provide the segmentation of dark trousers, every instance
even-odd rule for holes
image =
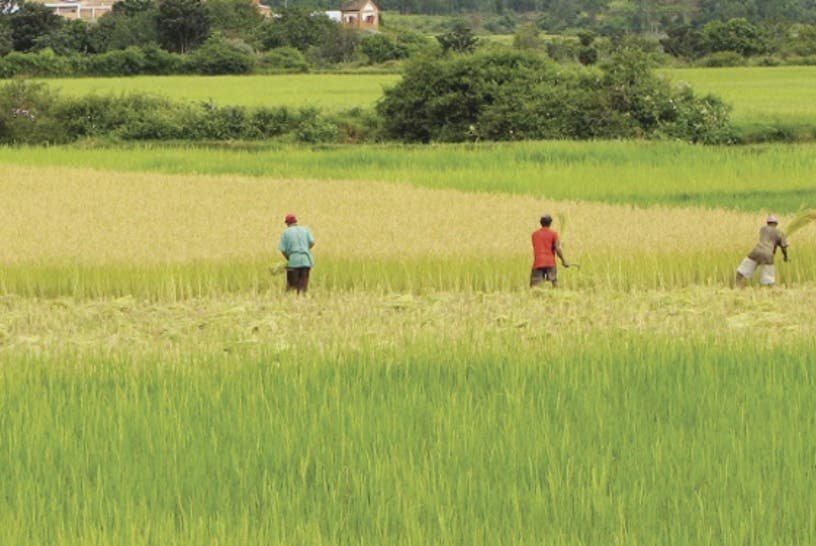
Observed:
[[[308,287],[310,271],[310,267],[303,267],[301,268],[290,268],[286,270],[287,284],[287,290],[295,290],[299,293],[306,291]]]

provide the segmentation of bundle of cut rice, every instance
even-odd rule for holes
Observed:
[[[803,209],[798,212],[796,216],[786,227],[785,232],[788,237],[802,228],[811,223],[816,221],[816,209]]]

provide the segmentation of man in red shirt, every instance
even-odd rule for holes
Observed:
[[[552,222],[552,218],[548,213],[540,218],[541,228],[532,234],[532,241],[534,256],[530,281],[530,286],[533,287],[546,280],[550,281],[555,289],[557,286],[557,271],[555,258],[556,254],[565,268],[570,267],[562,253],[557,232],[550,229]]]

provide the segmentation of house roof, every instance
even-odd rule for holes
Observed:
[[[342,11],[359,11],[363,9],[371,0],[348,0],[344,2],[341,8]],[[376,6],[372,1],[371,3],[376,9]]]

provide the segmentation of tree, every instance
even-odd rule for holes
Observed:
[[[466,21],[460,19],[455,21],[451,30],[436,37],[445,52],[451,51],[459,53],[472,53],[478,44],[478,38],[474,35],[470,26]]]
[[[705,50],[701,33],[688,23],[669,27],[666,32],[666,37],[660,40],[660,42],[665,52],[675,57],[681,58],[689,60],[697,58],[703,55]]]
[[[278,16],[265,24],[261,32],[264,49],[271,49],[281,47],[293,47],[302,52],[306,51],[312,46],[320,45],[326,27],[330,25],[338,25],[322,14],[314,14],[309,10],[298,8],[289,8],[281,11]]]
[[[735,18],[725,22],[713,21],[705,25],[702,30],[702,36],[707,52],[715,52],[732,51],[746,57],[765,53],[769,48],[768,41],[763,29],[751,23],[746,18]]]
[[[172,52],[187,53],[193,50],[206,40],[210,32],[210,24],[206,8],[200,0],[163,0],[159,5],[156,19],[158,36],[161,46]]]
[[[385,34],[380,33],[368,35],[362,38],[360,42],[360,50],[368,57],[370,64],[379,64],[391,60],[403,58],[407,56],[407,52],[405,48],[395,42]]]
[[[238,38],[247,39],[253,37],[263,22],[264,18],[252,0],[206,0],[205,5],[211,21],[211,30],[218,33],[227,38]]]
[[[337,63],[346,62],[352,60],[356,53],[360,38],[360,33],[353,29],[345,28],[335,22],[330,22],[330,24],[323,26],[318,45],[310,49],[311,56],[317,63]]]
[[[90,26],[84,20],[68,20],[58,30],[36,40],[37,47],[50,48],[60,55],[66,55],[72,53],[97,53],[94,42]]]
[[[37,39],[58,30],[64,22],[63,18],[58,15],[51,9],[42,4],[34,3],[25,3],[15,12],[9,16],[9,21],[13,46],[16,51],[28,51],[36,48]]]
[[[101,17],[91,30],[92,40],[97,50],[102,51],[125,49],[132,46],[142,47],[152,43],[158,43],[157,20],[158,8],[154,0],[121,0],[113,4],[111,12]]]
[[[534,22],[529,22],[521,25],[517,28],[513,36],[513,46],[517,49],[527,49],[538,50],[543,47],[543,43],[540,37],[540,30]]]
[[[649,55],[635,47],[624,47],[617,50],[601,70],[560,67],[540,56],[526,51],[489,51],[475,54],[416,60],[408,66],[400,83],[386,91],[377,109],[386,136],[406,141],[423,142],[439,141],[547,139],[560,138],[671,138],[710,143],[727,141],[732,138],[727,107],[714,98],[697,99],[689,88],[677,89],[654,73]]]
[[[252,52],[243,48],[220,37],[211,37],[192,54],[192,63],[198,73],[211,75],[222,74],[244,74],[252,71],[255,61]]]

